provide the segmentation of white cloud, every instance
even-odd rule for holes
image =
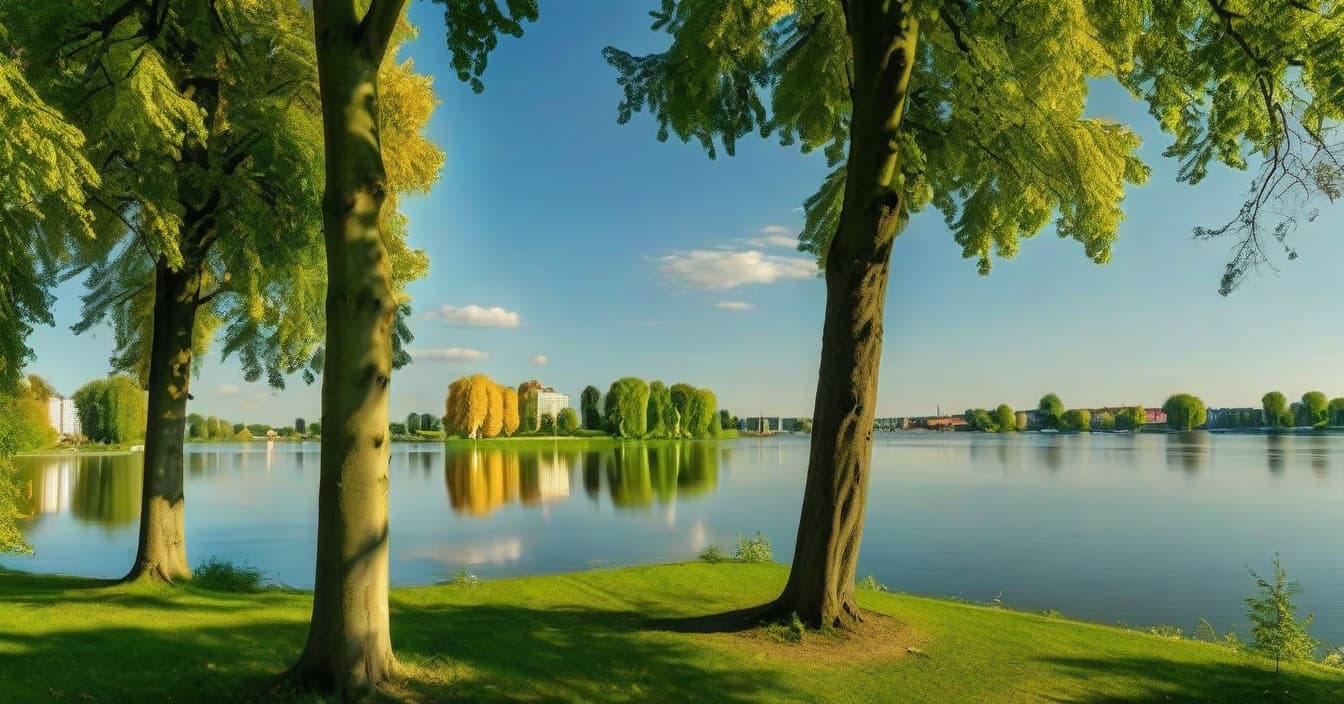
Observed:
[[[777,247],[791,249],[796,249],[798,242],[792,230],[784,226],[778,225],[766,225],[758,231],[758,237],[741,240],[744,244],[760,247]]]
[[[534,365],[539,366],[545,366],[548,362],[548,358],[544,355],[537,355],[530,359],[529,362]]]
[[[467,348],[453,347],[433,348],[413,350],[409,350],[413,359],[419,361],[475,361],[488,359],[489,355],[483,351]]]
[[[694,286],[710,289],[728,289],[747,284],[767,284],[790,279],[806,279],[815,277],[818,271],[815,261],[811,258],[771,255],[755,250],[733,251],[707,250],[698,249],[682,252],[678,252],[659,258],[660,268],[665,274]]]
[[[235,396],[240,393],[240,389],[237,385],[231,384],[218,384],[214,390],[215,394],[219,396]]]
[[[513,312],[500,307],[485,308],[478,305],[472,304],[460,307],[449,305],[444,305],[437,309],[426,312],[426,317],[442,320],[459,325],[477,327],[519,327],[519,316],[517,312]]]
[[[722,301],[714,304],[716,307],[724,309],[740,311],[753,310],[755,306],[749,303],[738,301]]]

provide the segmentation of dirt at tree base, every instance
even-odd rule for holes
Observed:
[[[763,658],[813,664],[849,664],[860,662],[890,661],[913,656],[907,649],[912,648],[920,652],[926,651],[928,643],[927,635],[908,624],[888,616],[869,611],[862,611],[863,622],[853,630],[834,629],[806,630],[800,642],[791,642],[780,637],[776,627],[765,626],[732,632],[702,634],[696,637],[714,645],[725,648],[750,651]]]

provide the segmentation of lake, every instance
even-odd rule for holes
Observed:
[[[1301,613],[1316,613],[1315,636],[1344,644],[1344,435],[1217,435],[1197,434],[1083,435],[879,434],[875,444],[867,523],[859,569],[896,590],[984,602],[998,598],[1011,608],[1057,610],[1068,616],[1129,625],[1175,624],[1190,633],[1197,617],[1205,617],[1219,630],[1247,631],[1242,600],[1254,588],[1247,566],[1266,574],[1275,551],[1302,588]],[[588,452],[571,440],[540,450],[471,449],[424,444],[395,444],[391,462],[391,576],[396,585],[428,584],[450,578],[463,568],[484,579],[690,559],[711,542],[731,551],[738,533],[765,532],[778,560],[790,559],[808,453],[806,437],[651,444]],[[317,443],[189,444],[187,448],[187,553],[194,564],[211,555],[259,567],[279,584],[311,587],[319,461]],[[134,555],[140,497],[139,455],[20,458],[31,487],[25,533],[36,555],[0,557],[0,565],[31,571],[117,578],[127,569]]]

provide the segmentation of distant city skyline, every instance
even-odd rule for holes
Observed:
[[[810,257],[793,250],[804,201],[828,171],[821,156],[756,138],[739,142],[737,155],[710,161],[696,145],[658,143],[647,115],[616,125],[620,89],[599,52],[608,43],[640,52],[661,47],[648,25],[648,4],[575,1],[566,13],[546,13],[521,41],[503,41],[491,59],[484,94],[474,95],[454,78],[439,29],[427,30],[401,54],[432,75],[442,103],[431,123],[431,136],[449,156],[441,180],[428,196],[406,199],[412,244],[430,254],[431,275],[411,285],[415,363],[393,375],[390,416],[442,411],[448,383],[477,371],[512,385],[534,377],[575,399],[589,383],[603,390],[622,375],[714,388],[721,406],[738,415],[812,416],[825,288]],[[1344,304],[1325,292],[1344,258],[1344,240],[1330,237],[1344,212],[1331,206],[1291,236],[1300,258],[1250,279],[1229,298],[1216,293],[1231,242],[1192,240],[1194,226],[1223,223],[1236,214],[1251,175],[1217,168],[1196,188],[1175,183],[1176,164],[1160,156],[1170,140],[1155,129],[1144,107],[1109,83],[1097,83],[1089,108],[1094,114],[1136,124],[1153,174],[1147,185],[1131,190],[1111,263],[1091,265],[1076,242],[1059,240],[1050,229],[1023,245],[1016,261],[996,260],[990,277],[978,277],[937,213],[918,213],[894,246],[876,415],[905,416],[1008,404],[1025,409],[1052,390],[1070,407],[1160,404],[1170,394],[1189,391],[1216,407],[1255,406],[1264,392],[1278,389],[1294,400],[1312,388],[1343,396]],[[220,362],[216,345],[193,384],[190,412],[278,425],[319,416],[319,388],[292,378],[283,393],[245,382],[236,361]],[[64,395],[106,372],[114,341],[107,326],[74,337],[82,280],[59,286],[55,328],[41,327],[30,338],[38,357],[26,371],[44,376]],[[441,9],[413,3],[410,19],[426,28],[439,27]],[[536,81],[536,66],[550,66],[547,81]]]

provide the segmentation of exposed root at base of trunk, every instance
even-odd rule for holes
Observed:
[[[347,677],[339,677],[328,663],[312,663],[313,658],[305,652],[291,668],[275,676],[265,688],[265,694],[274,697],[282,696],[289,697],[301,693],[314,693],[334,697],[339,702],[357,702],[365,700],[376,691],[393,682],[399,668],[395,656],[390,655],[380,672],[359,672],[345,673]]]
[[[192,576],[190,570],[168,570],[162,562],[152,562],[150,563],[138,563],[124,576],[118,582],[123,584],[136,583],[159,583],[172,585],[182,581],[189,581]]]

